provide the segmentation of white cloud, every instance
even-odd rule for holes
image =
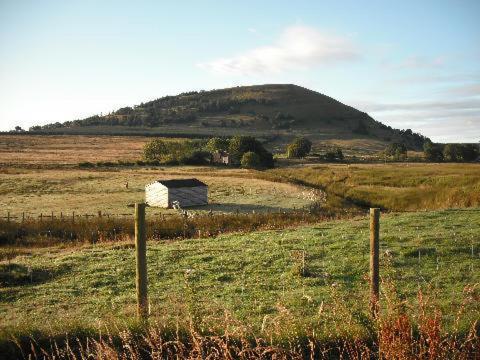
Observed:
[[[399,62],[393,62],[389,60],[382,60],[381,65],[387,68],[396,70],[405,69],[432,69],[439,68],[445,65],[446,60],[444,56],[439,56],[432,58],[416,55],[412,55]]]
[[[354,60],[360,57],[358,51],[348,38],[320,31],[312,27],[304,26],[292,26],[285,29],[281,35],[273,45],[258,47],[234,56],[216,59],[206,63],[197,64],[202,68],[213,72],[225,74],[279,73],[286,70],[311,67],[323,64]]]
[[[466,87],[452,88],[451,93],[457,91],[459,95],[473,95],[471,96],[461,96],[451,99],[441,99],[428,101],[393,103],[362,102],[362,101],[353,102],[357,108],[367,112],[376,119],[384,123],[397,128],[410,128],[430,137],[433,141],[448,142],[457,142],[461,141],[470,142],[478,142],[480,139],[480,97],[475,96],[478,92],[478,86],[473,85]]]

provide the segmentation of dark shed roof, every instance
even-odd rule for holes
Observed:
[[[183,179],[163,180],[158,180],[156,181],[160,183],[168,188],[177,188],[190,187],[207,186],[206,184],[197,179],[193,178],[189,179]]]

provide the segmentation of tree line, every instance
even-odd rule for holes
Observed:
[[[229,163],[234,166],[241,166],[245,168],[272,168],[274,165],[273,154],[266,150],[261,142],[251,136],[234,136],[230,138],[213,137],[208,140],[170,140],[156,139],[149,142],[144,146],[144,157],[146,161],[158,161],[161,163],[171,165],[181,164],[188,165],[203,165],[211,163],[214,153],[219,152],[223,152],[228,153]]]

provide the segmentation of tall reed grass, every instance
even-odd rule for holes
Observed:
[[[151,218],[147,219],[147,238],[154,240],[158,240],[199,237],[210,237],[229,232],[250,232],[262,229],[277,229],[329,219],[348,216],[348,214],[336,215],[317,206],[313,206],[307,211],[298,211],[271,213],[239,214],[224,214],[200,215],[189,218],[181,216],[172,216],[155,219]],[[60,244],[91,243],[124,240],[134,236],[133,214],[131,218],[116,218],[98,217],[72,220],[60,219],[46,220],[28,219],[23,222],[17,222],[0,220],[0,245],[41,246]]]

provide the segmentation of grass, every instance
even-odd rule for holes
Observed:
[[[377,207],[397,211],[416,211],[426,209],[437,209],[475,207],[480,206],[480,167],[476,164],[428,164],[396,163],[398,164],[352,165],[342,164],[273,169],[264,175],[267,179],[269,175],[280,180],[295,182],[322,188],[331,196],[337,196],[358,205]]]
[[[368,238],[368,224],[365,218],[334,221],[288,230],[225,235],[214,238],[167,242],[149,242],[148,251],[149,288],[152,320],[174,323],[193,317],[195,323],[206,331],[214,328],[217,315],[226,312],[259,335],[266,326],[273,328],[280,318],[325,335],[334,328],[337,334],[362,336],[368,330],[361,319],[367,308]],[[0,315],[1,319],[0,338],[5,341],[11,335],[46,334],[53,336],[106,325],[131,323],[135,313],[134,254],[131,242],[117,244],[104,244],[74,248],[60,247],[24,250],[22,254],[0,263]],[[395,297],[412,305],[410,316],[415,317],[419,290],[430,293],[447,329],[465,333],[474,320],[478,320],[480,312],[479,290],[480,272],[479,244],[480,210],[458,210],[388,215],[381,219],[381,273],[383,281],[381,301],[384,305]],[[320,313],[333,311],[336,298],[345,298],[343,313],[329,314],[330,318],[319,321]],[[455,325],[455,313],[462,308],[462,322]],[[395,283],[395,292],[388,287],[391,282]]]
[[[321,192],[295,185],[278,183],[256,178],[256,172],[236,169],[181,167],[163,168],[110,169],[41,169],[7,168],[0,172],[0,216],[6,217],[8,211],[19,220],[24,211],[29,216],[39,217],[40,213],[50,216],[53,210],[55,217],[59,217],[61,212],[66,216],[71,216],[73,211],[79,214],[98,214],[99,209],[102,213],[120,214],[128,214],[132,212],[126,205],[144,200],[145,185],[157,179],[195,177],[209,184],[209,205],[196,211],[233,212],[277,212],[307,206],[321,197]],[[148,214],[155,215],[162,213],[170,215],[174,212],[152,207]],[[128,181],[128,189],[124,186]]]

